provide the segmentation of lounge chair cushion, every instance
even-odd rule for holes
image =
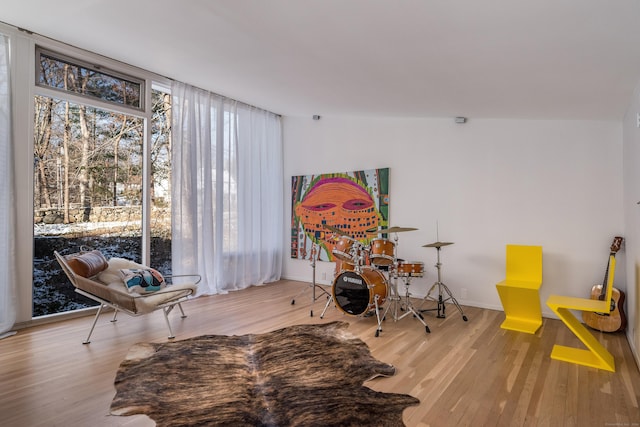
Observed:
[[[112,288],[116,288],[125,289],[131,293],[142,295],[158,291],[166,287],[166,283],[162,274],[158,271],[149,267],[124,258],[112,257],[108,262],[108,268],[99,274],[98,280]]]
[[[163,276],[155,269],[147,267],[148,268],[121,269],[120,271],[123,275],[123,281],[126,287],[129,292],[135,292],[141,294],[158,291],[166,286]]]
[[[144,297],[135,298],[136,307],[139,314],[153,312],[160,305],[177,299],[177,298],[196,294],[197,290],[197,285],[191,284],[175,284],[166,287],[156,292],[145,294]]]
[[[67,260],[67,263],[74,273],[85,278],[90,278],[98,274],[108,268],[108,262],[100,251],[94,250],[79,254]]]
[[[145,268],[147,267],[125,258],[111,257],[108,262],[108,267],[98,275],[97,279],[101,282],[108,285],[110,284],[119,282],[121,286],[123,283],[124,276],[121,270],[126,269]]]

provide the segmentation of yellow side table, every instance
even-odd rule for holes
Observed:
[[[610,304],[613,286],[616,258],[612,255],[609,260],[609,269],[606,296],[603,300],[590,299],[555,295],[550,295],[546,303],[588,349],[582,349],[559,345],[554,345],[551,355],[552,359],[564,361],[605,370],[615,372],[615,364],[613,356],[596,338],[573,314],[570,310],[586,311],[607,314],[612,310]]]
[[[542,324],[542,319],[539,292],[542,282],[542,246],[506,245],[506,275],[505,280],[495,284],[506,316],[500,328],[534,334]]]

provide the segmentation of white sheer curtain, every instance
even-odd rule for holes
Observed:
[[[9,38],[0,33],[0,237],[0,277],[0,338],[5,337],[16,321],[16,295],[14,239],[14,195],[12,172],[11,119],[11,95],[9,53]]]
[[[179,82],[172,84],[172,199],[173,207],[172,230],[172,274],[187,274],[196,272],[203,277],[198,294],[217,294],[274,281],[281,277],[284,249],[282,244],[283,228],[283,165],[281,120],[279,116]]]

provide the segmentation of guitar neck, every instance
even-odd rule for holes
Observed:
[[[607,266],[605,272],[604,279],[602,285],[599,300],[603,300],[606,295],[607,291],[607,285],[610,263],[610,258],[615,256],[617,252],[620,248],[624,239],[623,237],[617,236],[614,238],[610,248],[610,252],[609,256],[607,260]]]
[[[602,285],[600,294],[599,299],[602,300],[605,298],[607,289],[606,289],[608,278],[610,264],[608,260]],[[615,253],[611,253],[610,255],[614,255],[615,257]]]

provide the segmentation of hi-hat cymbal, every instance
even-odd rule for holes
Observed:
[[[424,245],[422,246],[425,247],[433,247],[438,248],[450,245],[455,243],[451,242],[440,242],[438,241],[436,242]]]
[[[324,228],[326,228],[342,236],[347,236],[349,235],[337,227],[325,224],[322,224]]]
[[[389,228],[371,231],[367,234],[375,234],[394,233],[412,231],[418,230],[417,228],[409,227],[398,227],[394,226]]]

